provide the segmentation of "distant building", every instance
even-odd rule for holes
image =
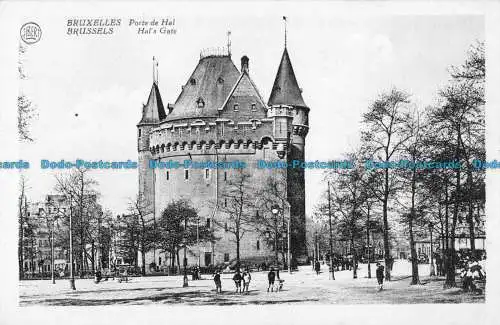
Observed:
[[[52,269],[52,255],[51,248],[52,238],[54,238],[54,263],[56,271],[68,270],[69,260],[69,235],[68,220],[70,212],[70,201],[65,196],[50,194],[46,196],[44,201],[29,204],[23,226],[23,261],[25,274],[32,274],[49,273]],[[89,199],[93,201],[97,209],[96,213],[101,213],[101,206],[96,202],[97,196],[91,196]],[[75,272],[79,271],[75,264]],[[74,203],[73,201],[73,210],[75,210]]]

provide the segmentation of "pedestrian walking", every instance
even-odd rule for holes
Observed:
[[[242,280],[243,278],[243,292],[244,292],[248,293],[249,289],[249,285],[251,280],[251,276],[249,271],[248,270],[244,272],[243,275]]]
[[[435,252],[434,255],[434,257],[437,269],[437,275],[439,276],[443,275],[442,272],[442,259],[440,254],[438,253],[440,252]]]
[[[216,288],[216,293],[222,293],[221,279],[221,275],[219,271],[220,270],[216,270],[213,279],[214,277],[214,280]]]
[[[321,266],[319,261],[317,260],[316,259],[315,266],[315,270],[317,275],[321,274],[320,273]]]
[[[271,292],[272,292],[274,288],[274,284],[276,275],[273,268],[271,268],[268,274],[268,286],[267,290],[269,293],[269,288],[271,288]]]
[[[236,272],[233,277],[233,281],[235,282],[236,289],[236,293],[241,293],[242,291],[241,283],[242,281],[242,277],[239,269],[237,269]]]
[[[377,262],[376,265],[376,275],[379,288],[379,291],[383,290],[384,271],[384,266],[382,266],[380,262]]]

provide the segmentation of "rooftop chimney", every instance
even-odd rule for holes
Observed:
[[[241,70],[242,74],[244,72],[249,73],[249,59],[245,54],[241,59]]]

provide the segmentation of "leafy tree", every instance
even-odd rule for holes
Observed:
[[[192,205],[190,201],[183,199],[179,199],[168,204],[162,213],[157,225],[158,237],[158,243],[164,252],[168,252],[172,257],[172,267],[177,256],[177,265],[180,267],[179,254],[180,249],[196,244],[198,239],[201,242],[211,241],[215,240],[212,230],[205,225],[200,225],[198,212]]]

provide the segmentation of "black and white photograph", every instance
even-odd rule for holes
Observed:
[[[0,57],[2,73],[1,136],[6,143],[0,156],[2,255],[2,324],[47,323],[91,324],[173,322],[246,322],[269,324],[317,322],[340,323],[397,323],[495,324],[491,303],[496,301],[498,256],[498,205],[500,173],[500,133],[497,127],[500,77],[499,6],[496,1],[474,2],[349,1],[301,2],[81,2],[0,2]]]

